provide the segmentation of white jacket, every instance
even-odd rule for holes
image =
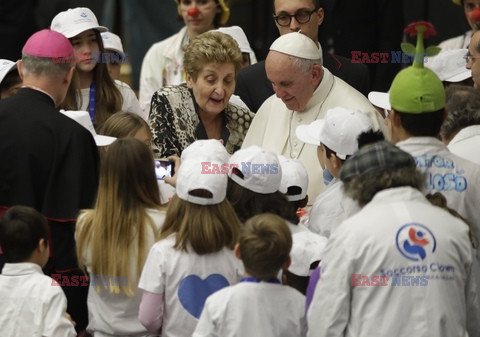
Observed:
[[[441,208],[431,205],[419,191],[410,187],[400,187],[381,191],[358,213],[345,221],[332,234],[327,244],[321,264],[322,271],[307,316],[309,328],[308,336],[314,337],[326,336],[369,337],[373,336],[406,337],[417,336],[430,337],[472,337],[480,335],[480,311],[478,303],[478,263],[474,258],[473,249],[469,241],[467,225]],[[381,282],[381,276],[390,278]]]
[[[65,316],[67,305],[67,300],[63,291],[59,284],[51,278],[43,274],[40,266],[34,263],[6,263],[0,276],[0,336],[17,337],[75,337],[76,333],[72,323]]]
[[[307,226],[312,232],[317,233],[328,238],[335,229],[346,219],[360,210],[359,204],[346,195],[343,191],[342,187],[343,183],[340,181],[334,178],[330,183],[325,191],[319,194],[313,205],[309,215]]]
[[[464,34],[453,38],[451,38],[441,42],[439,46],[442,50],[442,52],[447,50],[456,49],[468,49],[473,32],[471,29]]]
[[[432,137],[412,137],[396,144],[399,148],[411,154],[415,159],[418,168],[422,171],[426,173],[426,184],[424,192],[429,193],[441,192],[446,198],[448,202],[448,206],[454,209],[471,222],[474,228],[474,234],[480,239],[480,214],[479,210],[480,190],[480,166],[470,161],[460,157],[450,152],[444,143],[437,139]]]
[[[473,125],[464,128],[457,133],[447,146],[450,151],[455,154],[461,157],[474,162],[477,164],[480,164],[480,125]]]
[[[148,115],[150,111],[150,102],[153,95],[156,91],[167,85],[176,85],[185,81],[184,77],[183,60],[184,53],[182,49],[184,43],[185,35],[187,31],[186,25],[177,33],[168,38],[154,44],[150,48],[147,52],[143,60],[140,74],[139,95],[140,104],[143,109]]]

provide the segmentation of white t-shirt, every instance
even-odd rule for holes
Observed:
[[[306,335],[305,305],[305,296],[293,288],[279,284],[261,282],[261,283],[243,282],[236,285],[222,289],[208,298],[192,337],[243,337],[250,336],[273,337],[294,337]]]
[[[146,121],[148,120],[148,111],[143,111],[137,98],[133,90],[125,83],[115,79],[115,84],[122,94],[123,100],[121,111],[133,113],[138,115]],[[79,110],[88,111],[90,92],[90,88],[84,88],[80,90],[81,92],[82,100],[82,104]]]
[[[117,294],[111,293],[105,288],[98,293],[93,285],[103,282],[96,276],[91,273],[89,274],[91,282],[89,289],[87,302],[89,315],[89,324],[86,331],[95,332],[95,336],[112,336],[116,335],[143,336],[151,336],[138,320],[139,307],[143,292],[136,287],[132,287],[135,291],[134,296],[130,297],[123,293]],[[154,209],[148,209],[147,212],[154,222],[158,229],[160,229],[165,219],[165,212]],[[131,275],[135,275],[137,258],[136,254],[132,254],[130,263],[131,269]],[[153,231],[149,230],[147,237],[147,245],[149,249],[155,243]],[[88,270],[91,266],[91,256],[88,252],[84,257],[86,264]],[[77,227],[83,226],[82,216],[77,221]],[[128,277],[128,282],[132,282],[136,284],[138,280],[131,280]],[[122,279],[117,280],[121,284]]]
[[[58,283],[43,273],[39,265],[32,263],[6,263],[0,276],[0,336],[17,337],[75,337],[76,333],[72,323],[65,317],[67,302],[65,295]]]
[[[151,249],[143,270],[138,287],[154,294],[164,294],[164,312],[162,328],[162,336],[191,336],[199,318],[207,297],[218,290],[238,282],[244,273],[242,264],[234,255],[233,251],[225,247],[218,252],[204,255],[197,255],[190,246],[188,252],[174,249],[175,234],[156,243]]]

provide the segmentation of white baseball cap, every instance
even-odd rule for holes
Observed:
[[[302,139],[304,133],[310,133],[309,137],[312,138],[317,134],[316,140],[330,149],[335,152],[338,158],[345,160],[347,156],[351,155],[358,150],[358,146],[357,137],[363,132],[375,128],[370,118],[360,111],[341,107],[336,107],[327,111],[324,123],[321,128],[311,128],[300,126],[297,127],[296,132],[297,137],[304,142],[306,138]]]
[[[15,69],[16,69],[17,63],[6,59],[0,59],[0,83],[1,83],[7,74]]]
[[[389,93],[385,92],[384,92],[373,91],[368,94],[368,98],[369,100],[373,105],[388,111],[391,110],[390,99]]]
[[[186,160],[193,159],[198,160],[202,162],[213,162],[228,163],[229,159],[229,155],[225,148],[219,140],[213,139],[207,139],[203,140],[197,140],[184,149],[181,154],[181,162]]]
[[[293,242],[290,254],[291,258],[291,263],[288,270],[294,274],[300,276],[309,276],[313,270],[310,269],[312,263],[322,260],[324,249],[328,240],[326,237],[317,234],[310,231],[301,225],[289,225],[292,232],[292,240]]]
[[[309,180],[308,173],[304,165],[299,160],[295,159],[290,159],[284,156],[278,155],[282,171],[281,185],[279,190],[286,195],[287,200],[292,201],[304,200],[307,195],[308,184]],[[295,186],[300,188],[300,194],[290,195],[292,194],[287,194],[289,187],[293,187]]]
[[[310,124],[300,125],[295,130],[297,138],[303,142],[309,144],[319,146],[321,145],[320,138],[320,131],[323,127],[325,121],[324,119],[320,119],[312,122]]]
[[[114,142],[118,138],[108,136],[98,135],[95,131],[93,124],[87,111],[75,111],[71,110],[67,111],[63,110],[60,110],[61,113],[74,120],[90,132],[94,138],[97,146],[105,146],[109,145]]]
[[[280,187],[282,176],[281,168],[278,157],[275,153],[263,149],[255,145],[237,151],[230,157],[229,164],[230,167],[228,175],[232,180],[241,186],[254,192],[262,194],[269,194],[278,191]]]
[[[104,47],[104,49],[112,50],[122,55],[123,57],[124,51],[123,46],[121,40],[119,36],[111,32],[102,32],[101,35]]]
[[[231,26],[229,27],[221,27],[213,31],[217,31],[229,35],[237,42],[242,53],[248,53],[250,56],[250,61],[252,65],[257,62],[255,54],[251,47],[249,42],[242,28],[238,26]]]
[[[58,13],[53,19],[51,23],[51,30],[56,31],[63,34],[66,38],[72,38],[85,31],[92,29],[98,30],[100,32],[105,32],[109,30],[106,27],[100,26],[96,17],[92,11],[88,8],[84,7],[76,7],[78,8],[71,9]]]
[[[181,199],[199,205],[212,205],[220,203],[225,199],[227,187],[228,178],[226,174],[210,173],[203,173],[202,161],[197,158],[194,159],[188,159],[182,162],[179,169],[176,186],[176,194]],[[211,193],[212,198],[196,196],[190,192],[199,189],[205,190]],[[219,166],[223,163],[213,162]]]
[[[471,70],[466,68],[466,57],[468,50],[466,49],[455,49],[443,51],[434,57],[426,59],[425,66],[429,68],[434,71],[441,81],[452,82],[459,82],[467,79],[472,76]]]
[[[299,32],[293,32],[282,35],[274,41],[270,47],[270,51],[275,51],[300,58],[312,60],[322,60],[322,51],[320,47],[311,39],[305,35]]]

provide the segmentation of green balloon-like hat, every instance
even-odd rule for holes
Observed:
[[[390,90],[390,104],[393,110],[405,113],[417,114],[433,112],[444,108],[445,104],[445,90],[442,82],[432,70],[424,67],[424,59],[435,55],[440,52],[440,48],[436,46],[431,46],[425,49],[423,40],[431,35],[435,35],[436,32],[432,24],[428,22],[421,21],[410,24],[404,31],[412,36],[417,36],[417,42],[416,47],[409,43],[401,43],[403,53],[414,55],[414,60],[413,65],[399,72],[393,80]]]

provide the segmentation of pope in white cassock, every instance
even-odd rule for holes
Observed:
[[[315,120],[324,118],[327,110],[338,106],[360,110],[371,118],[375,128],[384,130],[385,126],[382,117],[362,94],[322,66],[322,52],[312,40],[303,34],[295,32],[283,35],[273,42],[265,63],[267,75],[272,84],[276,94],[268,98],[259,109],[247,133],[242,147],[256,145],[287,157],[300,160],[307,169],[310,181],[308,191],[310,203],[326,188],[323,179],[322,169],[317,160],[317,146],[305,144],[296,137],[295,130],[299,125],[308,124]]]

